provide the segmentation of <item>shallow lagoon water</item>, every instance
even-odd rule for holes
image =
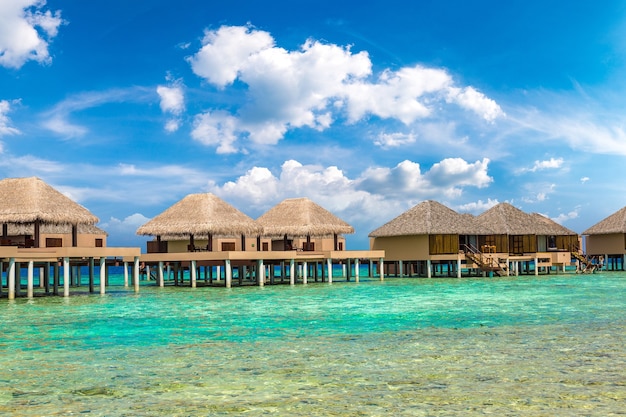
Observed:
[[[391,279],[368,282],[232,288],[183,288],[142,286],[140,294],[116,286],[106,295],[0,300],[0,414],[16,416],[217,416],[221,415],[358,416],[461,416],[482,415],[515,416],[598,416],[623,415],[626,411],[626,273],[587,275],[574,274],[490,279]]]

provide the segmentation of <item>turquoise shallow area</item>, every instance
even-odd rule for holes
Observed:
[[[317,416],[461,416],[486,414],[518,416],[604,416],[622,414],[626,400],[626,273],[589,274],[493,279],[412,279],[308,285],[225,288],[184,288],[143,286],[138,295],[122,287],[115,287],[106,295],[0,300],[0,415],[25,416],[83,415],[106,416],[286,415]]]

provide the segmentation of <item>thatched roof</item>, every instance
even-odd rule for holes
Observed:
[[[476,217],[476,222],[478,226],[483,226],[491,229],[493,234],[514,235],[576,235],[578,234],[564,227],[544,216],[536,213],[530,214],[524,212],[508,203],[500,203]]]
[[[467,214],[460,214],[442,204],[432,200],[428,200],[418,204],[370,233],[370,237],[406,236],[411,235],[454,234],[476,234],[476,229],[474,226],[474,216]]]
[[[533,216],[536,222],[537,230],[537,235],[544,235],[548,236],[553,235],[558,236],[571,235],[569,236],[575,235],[576,236],[579,234],[561,225],[549,218],[541,214],[537,213],[531,213],[531,216]]]
[[[72,225],[64,224],[43,224],[40,228],[40,234],[72,234]],[[15,236],[34,235],[34,224],[8,224],[8,236]],[[82,224],[77,225],[77,233],[83,235],[108,235],[106,231],[94,225]]]
[[[0,181],[0,223],[15,223],[20,224],[37,222],[55,224],[95,224],[100,220],[88,210],[56,190],[37,177],[28,178],[8,178]]]
[[[335,234],[345,234],[354,233],[354,228],[322,207],[307,198],[296,198],[292,199],[286,199],[269,210],[256,220],[264,229],[263,236],[270,236],[281,237],[285,235],[292,237],[298,237],[313,236],[320,237],[331,236]]]
[[[173,236],[198,235],[221,235],[225,236],[248,235],[259,235],[263,229],[251,218],[216,196],[210,193],[190,194],[137,229],[137,234],[158,236],[165,235]]]
[[[626,206],[596,224],[585,230],[582,234],[585,235],[608,234],[619,233],[626,233]]]

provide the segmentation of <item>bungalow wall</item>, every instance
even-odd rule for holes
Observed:
[[[616,233],[612,234],[590,235],[585,237],[586,247],[586,254],[591,255],[622,254],[626,253],[626,234],[622,233]]]
[[[491,248],[495,247],[495,250],[491,249],[490,252],[493,253],[509,253],[509,240],[507,235],[482,235],[478,237],[478,242],[479,246],[477,249],[481,251],[486,252],[485,247],[487,246]]]
[[[39,247],[43,248],[48,247],[72,247],[72,233],[40,233],[39,243]],[[106,247],[107,234],[77,234],[77,247],[89,248],[102,247]],[[32,236],[24,235],[8,235],[1,244],[31,247],[35,246]]]
[[[459,236],[455,234],[439,234],[435,235],[429,235],[429,255],[454,254],[458,254],[459,250]]]
[[[428,235],[411,235],[409,236],[401,236],[379,237],[370,239],[370,250],[385,250],[385,261],[413,260],[425,260],[429,259],[430,244]]]
[[[284,251],[284,239],[274,239],[263,237],[258,242],[256,237],[245,237],[245,251]],[[213,237],[212,242],[212,250],[215,252],[228,251],[242,251],[242,238],[240,237]],[[334,250],[334,237],[328,238],[311,238],[311,249],[317,251],[329,251]],[[189,238],[179,240],[167,240],[167,252],[174,253],[188,252]],[[288,239],[293,248],[303,249],[306,244],[306,238]],[[197,248],[206,248],[208,244],[208,239],[202,239],[194,238],[194,246]],[[345,238],[340,236],[338,239],[338,245],[341,250],[345,249]],[[147,246],[154,248],[148,251],[156,251],[156,241],[150,241]]]

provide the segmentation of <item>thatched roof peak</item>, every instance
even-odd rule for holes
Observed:
[[[290,198],[284,200],[269,210],[256,220],[263,227],[265,236],[286,236],[296,237],[315,236],[319,237],[330,236],[337,234],[343,234],[354,233],[353,227],[330,212],[307,198]]]
[[[614,213],[587,229],[581,234],[585,235],[607,234],[620,233],[626,233],[626,207],[623,208]]]
[[[492,229],[493,234],[514,235],[534,234],[536,220],[530,214],[526,213],[510,204],[504,202],[496,205],[476,217],[477,224]]]
[[[475,233],[473,222],[474,222],[474,216],[467,214],[460,214],[444,205],[432,200],[427,200],[416,205],[370,233],[370,237],[402,236],[411,235],[436,234],[471,234]]]
[[[248,235],[257,235],[261,233],[262,229],[254,220],[213,194],[209,193],[201,193],[188,195],[137,229],[137,234],[158,236],[165,235],[220,235],[225,236]]]
[[[29,177],[27,178],[7,178],[0,181],[0,223],[15,223],[19,224],[39,222],[53,224],[95,224],[100,220],[84,207],[64,195],[37,177]]]

